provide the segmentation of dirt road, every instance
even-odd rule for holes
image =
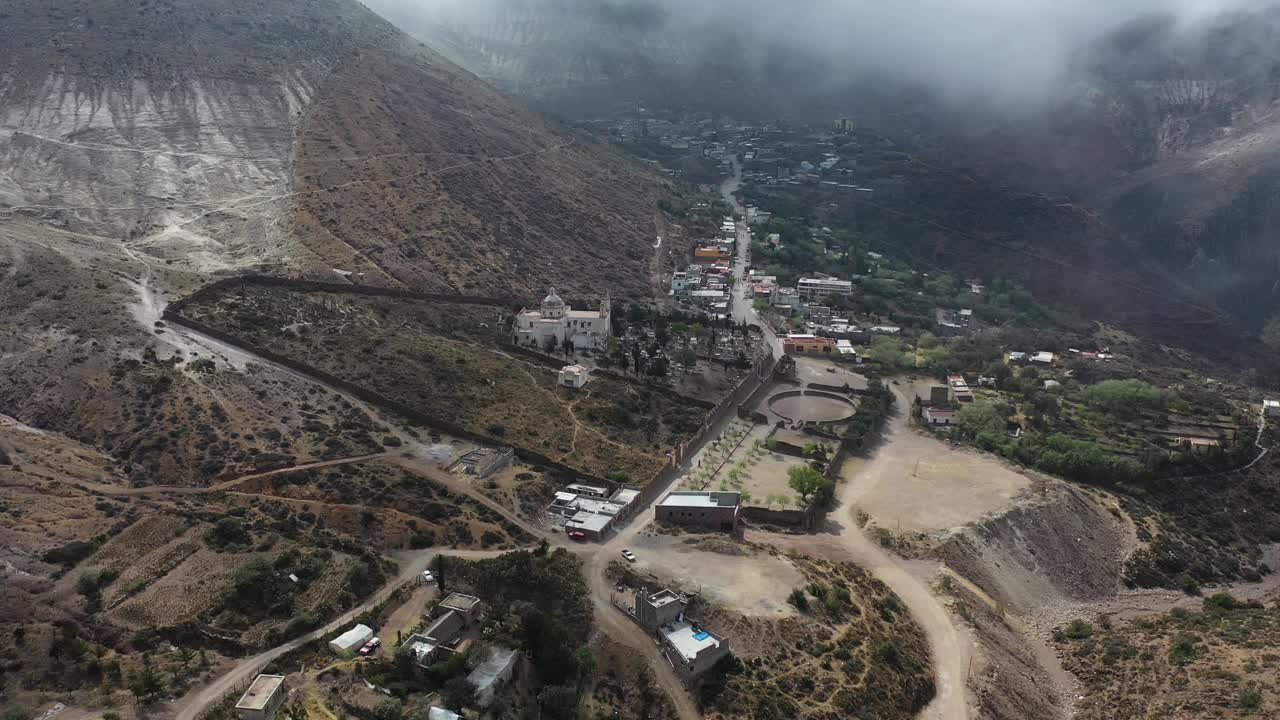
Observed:
[[[206,708],[217,701],[229,692],[241,689],[269,662],[314,640],[329,636],[350,623],[358,615],[372,609],[385,600],[399,587],[414,580],[428,566],[435,555],[442,553],[452,556],[470,559],[496,557],[503,551],[432,550],[404,553],[400,558],[401,570],[395,579],[386,584],[363,602],[321,627],[284,644],[242,660],[231,670],[207,685],[191,691],[170,706],[176,720],[193,720]]]
[[[855,562],[884,582],[897,594],[926,634],[934,667],[936,696],[919,717],[925,720],[968,720],[970,716],[966,686],[971,643],[967,636],[958,629],[946,608],[930,589],[927,572],[913,572],[911,564],[887,552],[866,536],[858,526],[855,518],[862,480],[856,472],[839,487],[839,507],[828,520],[827,532],[804,536],[778,535],[766,533],[753,534],[753,539],[780,547],[818,555],[841,557]],[[862,471],[909,473],[914,457],[902,459],[893,446],[896,442],[914,435],[905,425],[905,406],[900,395],[894,417],[889,420],[890,430],[870,461],[861,465]],[[899,501],[914,507],[922,505],[920,498],[927,496],[929,505],[937,502],[931,494],[898,489]]]
[[[970,714],[966,691],[966,684],[970,651],[969,641],[956,627],[948,611],[924,581],[909,571],[903,561],[889,554],[860,531],[855,519],[856,508],[853,501],[859,491],[859,484],[847,480],[841,487],[837,522],[840,526],[835,536],[856,562],[886,583],[905,603],[914,619],[921,625],[928,639],[934,665],[936,696],[920,717],[932,720],[968,720]],[[871,459],[871,467],[884,467],[883,463],[897,461],[898,456],[893,447],[894,443],[915,435],[906,426],[908,402],[901,392],[897,392],[897,401],[893,416],[888,420],[889,434]],[[905,492],[900,487],[898,493],[915,496],[914,506],[920,506],[919,497],[931,497],[930,504],[937,503],[930,495]],[[905,474],[905,467],[899,463],[898,474]]]

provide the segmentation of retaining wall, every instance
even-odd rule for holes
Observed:
[[[308,292],[328,292],[391,297],[440,302],[506,307],[514,309],[525,306],[519,299],[440,293],[429,293],[374,286],[327,282],[260,275],[241,275],[220,280],[203,287],[186,297],[170,303],[167,308],[177,312],[187,305],[212,295],[221,294],[232,288],[250,286],[279,287]]]
[[[522,461],[551,468],[559,472],[594,483],[603,483],[610,487],[616,487],[616,483],[555,461],[535,450],[513,445],[504,439],[471,431],[451,422],[422,412],[367,388],[344,380],[319,369],[259,347],[199,322],[183,317],[171,305],[164,310],[163,317],[165,321],[190,329],[213,338],[223,343],[245,350],[273,363],[307,376],[376,406],[387,409],[422,426],[434,429],[456,437],[491,446],[512,446],[516,454]]]

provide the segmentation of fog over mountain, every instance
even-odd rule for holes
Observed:
[[[618,60],[617,72],[640,71],[623,59],[633,53],[658,64],[711,55],[749,75],[782,76],[801,71],[809,89],[846,84],[854,75],[875,74],[927,87],[949,99],[1023,105],[1050,99],[1065,79],[1078,50],[1110,31],[1153,13],[1168,17],[1176,35],[1190,32],[1215,14],[1263,6],[1258,0],[1086,0],[1070,3],[1036,0],[921,0],[909,3],[882,3],[859,0],[813,0],[781,4],[767,0],[711,0],[705,3],[676,0],[366,0],[369,6],[410,31],[449,46],[482,75],[509,76],[515,65],[546,64],[553,58],[539,59],[503,51],[503,45],[530,45],[568,65],[593,55],[603,66]]]

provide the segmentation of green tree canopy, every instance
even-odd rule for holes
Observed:
[[[830,497],[834,489],[833,483],[825,478],[820,472],[807,465],[798,465],[792,467],[788,472],[788,484],[790,488],[800,495],[803,502],[807,504],[813,499],[821,500],[824,496]]]
[[[1167,406],[1169,399],[1168,393],[1146,382],[1136,379],[1107,380],[1091,386],[1085,391],[1086,401],[1091,405],[1113,415],[1132,415],[1142,409],[1162,409]]]

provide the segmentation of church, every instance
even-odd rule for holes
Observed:
[[[598,310],[573,310],[558,296],[553,286],[542,302],[539,311],[524,309],[516,316],[513,328],[513,341],[518,345],[544,350],[551,346],[558,350],[566,337],[571,338],[575,350],[590,350],[603,349],[607,343],[611,326],[610,320],[611,314],[610,301],[607,294]]]

